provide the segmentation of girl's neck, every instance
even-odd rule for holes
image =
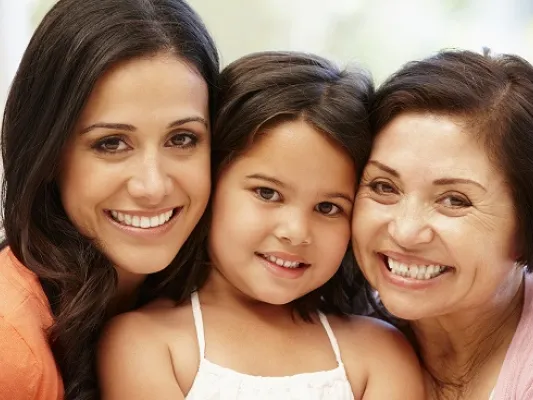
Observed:
[[[420,349],[420,353],[428,373],[428,380],[441,386],[463,388],[475,385],[481,377],[483,370],[492,371],[500,369],[521,317],[524,298],[524,284],[522,279],[509,289],[509,293],[507,297],[498,301],[456,314],[430,319],[413,322],[411,326],[416,337]]]
[[[249,317],[253,316],[260,319],[267,318],[279,318],[294,317],[293,308],[291,304],[281,305],[276,305],[263,302],[253,298],[242,292],[230,283],[216,268],[212,268],[209,276],[206,282],[199,292],[200,296],[202,302],[208,302],[212,304],[218,304],[244,314],[248,314]]]

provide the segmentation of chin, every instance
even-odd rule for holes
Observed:
[[[257,300],[263,303],[274,305],[279,305],[279,306],[288,304],[298,298],[298,296],[292,293],[285,293],[277,291],[264,291],[264,290],[260,292],[256,292],[253,297]]]
[[[382,299],[382,303],[388,312],[397,318],[408,321],[414,321],[422,319],[427,318],[429,314],[427,310],[417,307],[414,300],[406,299],[403,301],[397,299],[394,301],[384,298],[386,299]]]
[[[115,265],[120,266],[120,269],[128,273],[138,275],[147,275],[156,273],[161,271],[168,267],[175,257],[176,256],[164,256],[160,254],[155,258],[153,251],[145,255],[132,255],[128,257],[119,257],[115,258]]]

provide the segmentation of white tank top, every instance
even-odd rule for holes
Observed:
[[[194,292],[191,297],[192,309],[200,352],[200,364],[192,386],[185,399],[190,400],[342,400],[355,400],[341,359],[339,346],[327,319],[325,315],[319,312],[319,318],[327,334],[334,352],[338,365],[335,369],[324,371],[298,374],[293,376],[271,377],[256,376],[240,373],[213,363],[205,359],[205,341],[203,321],[198,294]]]

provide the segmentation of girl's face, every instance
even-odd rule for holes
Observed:
[[[209,249],[214,268],[211,279],[216,279],[252,299],[271,304],[286,304],[318,288],[327,282],[337,271],[348,246],[350,237],[350,222],[356,184],[355,165],[347,153],[306,122],[299,120],[280,124],[261,133],[251,148],[235,160],[222,172],[214,193],[212,225],[209,238]]]
[[[510,190],[503,174],[490,160],[481,141],[456,118],[427,114],[404,114],[395,118],[380,132],[375,141],[369,162],[366,166],[355,204],[353,223],[353,245],[359,263],[370,284],[378,291],[385,306],[396,316],[410,320],[446,316],[467,312],[479,313],[485,307],[491,307],[515,295],[524,273],[514,265],[519,255],[516,246],[517,223]]]
[[[125,274],[144,275],[164,269],[172,261],[204,212],[210,192],[210,146],[208,100],[208,89],[202,77],[184,61],[169,55],[161,54],[150,58],[136,59],[118,64],[101,77],[90,96],[62,161],[59,183],[63,205],[68,216],[81,233],[93,239],[117,268],[120,276]]]

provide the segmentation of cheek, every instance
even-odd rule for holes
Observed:
[[[210,197],[211,186],[210,156],[209,152],[205,151],[184,163],[177,163],[171,168],[173,177],[184,192],[193,202],[198,202],[192,206],[196,205],[204,207]]]
[[[265,233],[269,231],[271,226],[270,222],[274,220],[273,211],[268,210],[254,198],[252,193],[242,189],[225,189],[221,187],[217,189],[216,197],[213,203],[213,213],[211,229],[214,235],[220,235],[221,239],[237,245],[246,244],[265,236]],[[231,241],[226,239],[231,238]]]
[[[366,198],[356,200],[352,217],[352,221],[351,225],[353,238],[354,243],[362,244],[374,236],[376,231],[382,227],[387,227],[387,209],[383,208],[386,207]]]
[[[337,226],[323,226],[316,230],[318,233],[316,236],[318,241],[316,244],[316,252],[323,258],[325,262],[329,263],[337,269],[346,253],[350,240],[351,235],[350,222],[347,218],[344,223],[339,221]]]
[[[58,184],[63,206],[67,215],[71,221],[83,234],[90,235],[90,230],[91,222],[95,217],[95,210],[98,204],[106,199],[109,194],[113,192],[113,184],[116,180],[110,175],[108,170],[102,170],[98,163],[92,162],[81,154],[73,153],[71,158],[66,160],[62,163],[61,172],[58,179]]]

